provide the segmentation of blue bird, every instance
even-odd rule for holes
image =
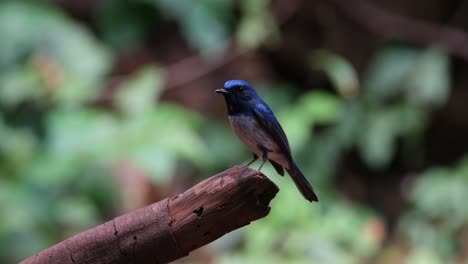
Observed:
[[[229,121],[231,126],[235,133],[253,154],[253,160],[245,166],[249,166],[260,157],[262,161],[259,171],[268,160],[280,175],[284,175],[283,167],[288,173],[305,199],[311,201],[318,201],[318,198],[309,182],[293,160],[288,140],[280,124],[269,107],[256,92],[248,82],[241,80],[230,80],[225,83],[224,88],[218,89],[215,92],[223,95],[226,102]]]

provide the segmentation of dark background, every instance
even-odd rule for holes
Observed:
[[[263,171],[282,189],[271,205],[271,215],[195,252],[180,262],[201,263],[465,263],[468,257],[468,117],[468,33],[468,1],[417,0],[413,1],[327,0],[312,1],[300,0],[218,0],[107,0],[59,0],[55,1],[0,1],[0,263],[14,263],[70,236],[125,212],[175,194],[233,164],[245,164],[251,156],[229,128],[223,99],[213,91],[230,79],[245,79],[253,84],[275,112],[289,138],[294,157],[317,191],[321,203],[308,204],[298,193],[288,177],[280,178],[268,164]]]

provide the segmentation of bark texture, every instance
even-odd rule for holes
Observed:
[[[166,263],[187,256],[189,252],[213,241],[227,233],[248,224],[253,221],[266,216],[270,211],[269,203],[274,197],[278,191],[277,186],[261,173],[252,169],[235,166],[199,183],[181,194],[163,200],[128,213],[59,243],[21,262],[25,264],[36,263]]]

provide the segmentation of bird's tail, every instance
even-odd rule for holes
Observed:
[[[291,169],[287,170],[292,179],[299,190],[304,197],[306,199],[310,201],[311,202],[315,201],[318,202],[318,198],[313,189],[313,188],[307,180],[303,173],[300,170],[294,161],[293,160],[292,165],[293,165]]]

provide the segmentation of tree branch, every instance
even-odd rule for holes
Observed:
[[[422,45],[435,45],[440,47],[452,54],[467,61],[468,61],[468,34],[461,30],[452,27],[440,25],[413,19],[389,12],[381,8],[367,0],[355,0],[351,1],[345,0],[322,0],[332,5],[344,15],[376,35],[380,35],[386,38],[391,38],[416,43]]]
[[[128,213],[57,244],[21,262],[22,264],[39,263],[166,263],[188,255],[193,250],[211,242],[229,232],[246,225],[253,221],[268,215],[270,209],[269,204],[278,191],[277,186],[261,173],[252,169],[235,166],[227,170],[205,180],[194,186],[183,193]]]

